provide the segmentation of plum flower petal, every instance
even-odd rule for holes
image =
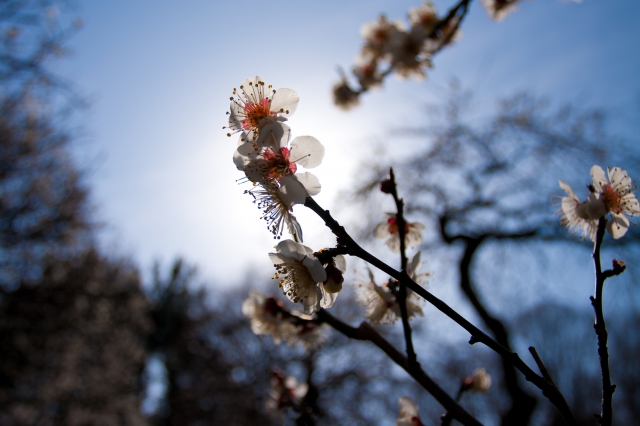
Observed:
[[[307,168],[312,168],[316,167],[321,163],[324,156],[325,150],[324,146],[315,138],[310,136],[299,136],[292,141],[290,145],[291,156],[297,164]]]
[[[590,213],[599,210],[599,208],[588,207],[588,203],[599,206],[600,203],[595,198],[582,204],[579,199],[575,194],[570,186],[565,182],[559,179],[559,185],[568,196],[561,199],[561,207],[558,213],[561,214],[561,224],[566,225],[567,229],[572,232],[581,232],[583,239],[586,235],[593,241],[595,241],[598,221],[598,217],[591,218],[592,214]]]
[[[629,228],[630,222],[628,218],[622,214],[612,213],[612,218],[607,224],[607,229],[610,234],[614,239],[618,239],[624,236]]]
[[[309,192],[304,185],[304,183],[300,181],[300,175],[304,175],[307,180],[306,173],[301,173],[303,174],[292,176],[287,176],[281,179],[279,189],[280,195],[285,203],[290,207],[296,204],[304,204],[307,196],[317,194],[317,191],[313,194],[309,194]]]
[[[309,172],[305,172],[303,173],[299,173],[295,175],[291,176],[291,179],[299,183],[305,190],[308,196],[313,196],[318,194],[321,190],[321,184],[316,176]],[[300,204],[304,203],[303,200]]]

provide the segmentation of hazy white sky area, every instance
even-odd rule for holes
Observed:
[[[224,136],[231,91],[246,78],[259,75],[270,85],[295,89],[301,98],[298,109],[289,121],[293,136],[313,135],[327,147],[322,165],[314,170],[324,188],[316,198],[323,207],[333,209],[338,205],[337,192],[346,188],[361,158],[378,143],[394,143],[388,131],[401,126],[421,123],[424,103],[440,99],[453,78],[476,93],[475,103],[481,111],[491,109],[498,98],[525,89],[557,101],[610,108],[621,125],[631,126],[640,104],[640,3],[635,0],[586,0],[582,3],[536,0],[522,3],[520,10],[498,23],[490,20],[479,1],[475,0],[463,25],[463,38],[437,56],[426,82],[401,81],[390,77],[383,89],[364,96],[359,108],[345,113],[333,106],[330,92],[340,66],[349,70],[361,45],[360,27],[383,12],[390,18],[406,20],[407,9],[419,5],[419,0],[261,1],[84,0],[79,11],[86,25],[70,43],[74,54],[58,67],[92,103],[83,119],[81,137],[76,146],[81,167],[88,169],[97,215],[106,225],[102,235],[104,243],[130,254],[146,272],[154,260],[169,261],[179,255],[198,265],[202,277],[224,286],[242,279],[247,265],[271,272],[268,254],[274,243],[244,187],[234,182],[242,176],[231,162],[237,139]],[[336,244],[319,219],[299,205],[294,210],[305,232],[305,243],[315,249]],[[455,1],[435,1],[438,11],[444,13]],[[406,152],[408,147],[400,145],[396,149]],[[373,248],[384,251],[382,243]]]

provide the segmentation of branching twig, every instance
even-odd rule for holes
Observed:
[[[406,254],[406,222],[404,218],[404,201],[398,197],[395,176],[392,168],[390,168],[389,186],[390,192],[393,197],[397,210],[396,219],[396,223],[398,227],[398,235],[400,239],[400,248],[401,270],[406,271],[408,262]],[[410,365],[417,363],[417,357],[414,350],[412,340],[412,331],[410,325],[406,306],[407,292],[406,284],[398,281],[398,289],[396,297],[400,310],[405,340],[407,355]]]
[[[598,342],[598,353],[600,362],[602,379],[602,403],[599,423],[604,426],[610,426],[612,423],[612,400],[615,389],[615,385],[611,385],[611,379],[608,358],[609,358],[607,345],[608,337],[605,323],[602,302],[603,304],[603,289],[605,280],[624,271],[625,267],[615,261],[613,270],[602,271],[600,256],[601,248],[605,232],[607,221],[605,217],[599,219],[593,255],[595,270],[595,286],[594,295],[590,298],[595,314],[595,318],[594,327]]]
[[[388,355],[395,363],[401,367],[437,400],[447,411],[454,418],[465,425],[482,425],[431,379],[422,369],[419,365],[413,364],[385,339],[371,327],[368,323],[364,322],[357,328],[351,327],[330,314],[326,310],[322,309],[318,313],[318,320],[328,324],[341,333],[348,337],[353,339],[367,341],[371,342]]]
[[[339,223],[330,215],[329,211],[322,209],[312,197],[307,197],[305,206],[311,209],[323,219],[327,227],[336,235],[338,245],[346,247],[348,254],[362,259],[394,278],[400,281],[466,330],[471,334],[470,343],[482,343],[509,361],[519,370],[523,373],[526,379],[542,390],[543,394],[557,407],[568,424],[574,425],[578,424],[564,398],[558,398],[549,384],[522,361],[517,353],[508,350],[472,324],[444,302],[433,295],[410,278],[405,271],[399,272],[360,247]]]

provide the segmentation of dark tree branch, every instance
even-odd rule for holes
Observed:
[[[404,201],[398,197],[397,188],[393,168],[390,168],[389,177],[390,184],[389,187],[397,208],[396,221],[398,228],[398,235],[400,239],[400,246],[401,270],[406,271],[408,262],[406,254],[406,222],[404,216]],[[410,365],[417,364],[417,357],[414,350],[412,340],[412,332],[408,317],[406,305],[407,291],[405,284],[398,282],[398,290],[396,294],[396,298],[399,305],[403,327],[407,355]]]
[[[499,344],[511,352],[510,340],[507,329],[501,321],[490,314],[478,296],[473,285],[470,268],[474,256],[481,245],[487,240],[488,235],[481,235],[477,237],[459,236],[452,236],[448,234],[446,225],[449,217],[446,213],[439,220],[442,238],[450,244],[457,240],[462,239],[466,245],[462,257],[459,262],[459,286],[475,310],[490,330]],[[520,424],[524,425],[528,424],[536,404],[535,398],[527,393],[520,387],[514,366],[508,359],[503,357],[502,364],[506,387],[511,399],[511,407],[503,416],[502,421],[503,425]]]
[[[603,301],[603,293],[604,283],[607,278],[622,273],[625,267],[614,261],[614,270],[602,271],[600,255],[603,240],[607,223],[607,219],[603,217],[599,219],[595,243],[592,257],[593,257],[595,269],[595,286],[594,295],[590,298],[595,314],[595,318],[594,327],[598,342],[598,353],[600,362],[602,379],[602,400],[601,413],[599,417],[599,423],[604,426],[611,426],[613,413],[612,408],[612,400],[615,389],[615,385],[611,385],[611,379],[609,365],[609,357],[607,345],[608,338],[602,305]]]
[[[413,364],[366,322],[361,323],[358,328],[351,327],[330,314],[326,310],[322,309],[318,313],[318,321],[328,324],[341,333],[352,339],[371,342],[383,351],[398,365],[402,368],[436,399],[447,411],[454,418],[465,425],[482,425],[472,416],[431,379],[431,377],[425,373],[419,365]]]
[[[522,361],[517,353],[512,352],[494,340],[472,324],[444,302],[433,295],[410,278],[405,271],[399,272],[377,258],[358,245],[338,222],[330,215],[329,211],[322,209],[311,197],[307,197],[304,205],[312,210],[322,218],[329,229],[336,235],[338,245],[346,246],[350,255],[360,258],[403,283],[471,334],[470,343],[482,343],[506,359],[524,374],[525,378],[543,391],[544,395],[557,407],[569,425],[578,425],[578,424],[564,398],[557,398],[550,386],[543,378],[537,374]]]

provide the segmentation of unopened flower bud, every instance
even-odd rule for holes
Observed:
[[[387,179],[380,181],[379,185],[381,192],[388,194],[391,194],[393,190],[393,183],[388,177]]]
[[[621,260],[613,259],[612,264],[613,268],[613,272],[616,274],[619,274],[623,272],[626,268],[625,262]]]

